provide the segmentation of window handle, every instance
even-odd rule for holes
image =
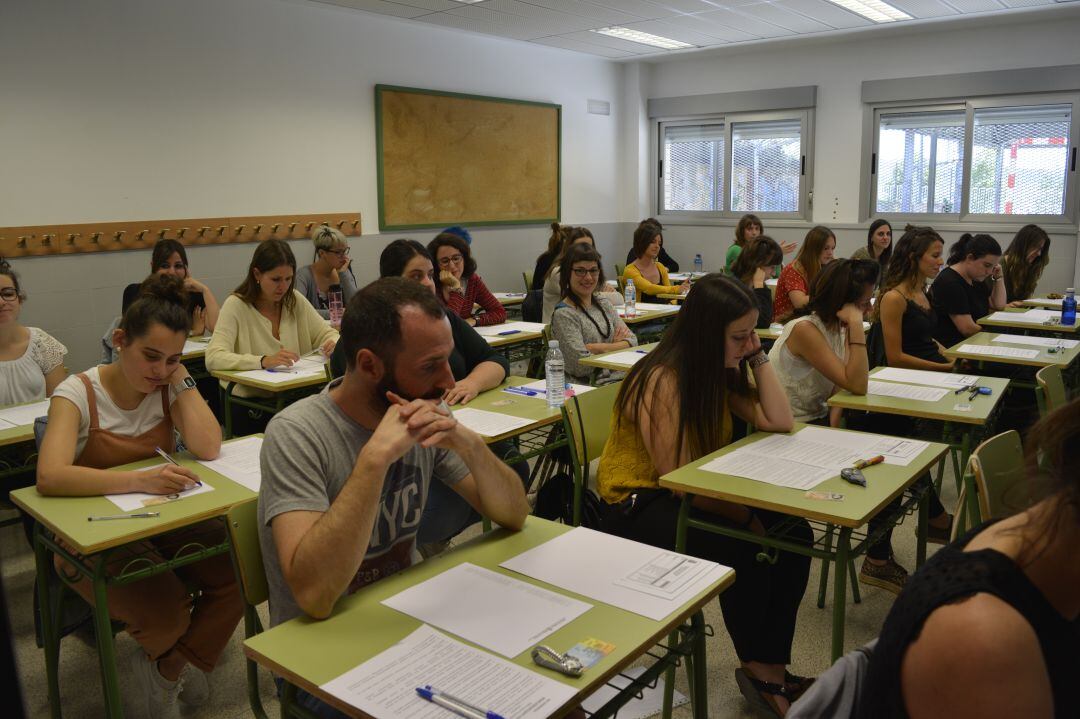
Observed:
[[[871,175],[876,174],[876,152],[871,154]]]
[[[1073,146],[1071,157],[1071,171],[1075,171],[1076,169],[1077,152],[1077,148]]]

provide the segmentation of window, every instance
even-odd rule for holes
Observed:
[[[1018,222],[1028,219],[1076,221],[1069,207],[1074,207],[1076,150],[1073,146],[1076,133],[1074,101],[1059,97],[1040,102],[1033,99],[980,101],[934,108],[881,108],[875,111],[877,132],[871,164],[872,188],[871,215],[913,215],[939,219]]]
[[[806,211],[808,189],[805,182],[808,111],[768,115],[736,115],[702,121],[660,122],[660,180],[658,187],[659,214],[671,216],[737,217],[748,212],[777,217],[801,217]]]

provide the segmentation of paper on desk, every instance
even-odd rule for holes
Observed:
[[[199,340],[186,339],[182,352],[184,354],[188,354],[196,352],[204,352],[207,348],[208,338]]]
[[[716,563],[668,551],[583,527],[578,527],[503,562],[500,566],[592,599],[659,621],[680,608],[688,601],[732,570]]]
[[[628,368],[632,366],[642,359],[648,353],[643,351],[635,351],[631,350],[614,353],[603,357],[603,361],[609,363],[627,367]]]
[[[253,370],[236,372],[235,375],[266,383],[279,384],[292,382],[301,379],[326,376],[326,358],[321,356],[317,357],[308,356],[301,358],[291,366],[276,368],[272,370]]]
[[[1058,307],[1062,306],[1063,299],[1053,299],[1045,297],[1035,297],[1028,300],[1028,302],[1041,304],[1048,305],[1058,306]]]
[[[446,719],[453,716],[449,711],[418,696],[415,688],[429,685],[509,719],[545,719],[574,696],[575,688],[450,638],[425,624],[394,645],[374,657],[321,686],[321,690],[378,719]]]
[[[497,338],[500,334],[513,331],[533,333],[542,332],[545,326],[543,323],[538,323],[518,321],[501,323],[500,324],[480,327],[475,328],[478,334],[487,337]]]
[[[1047,347],[1061,347],[1065,349],[1074,349],[1080,342],[1080,340],[1062,339],[1050,337],[1042,337],[1006,334],[998,334],[991,341],[997,343],[1017,344]]]
[[[382,604],[510,658],[516,657],[591,608],[589,604],[466,562],[386,599]]]
[[[638,311],[671,311],[680,309],[682,305],[678,305],[667,303],[658,303],[636,302],[635,307]]]
[[[834,470],[788,459],[771,458],[767,455],[744,451],[749,448],[742,448],[733,452],[714,459],[699,468],[705,471],[736,476],[778,486],[799,489],[811,489],[818,484],[839,474],[839,469]]]
[[[525,293],[506,292],[494,292],[493,295],[498,299],[506,299],[523,298],[526,296]]]
[[[979,381],[979,376],[954,374],[934,371],[904,369],[887,367],[879,370],[871,376],[871,380],[885,380],[889,381],[955,389],[961,387],[970,387]]]
[[[899,383],[875,381],[875,379],[869,379],[867,394],[923,401],[937,402],[949,393],[949,389]]]
[[[963,353],[1007,357],[1033,359],[1037,357],[1040,351],[1036,349],[1025,349],[1013,347],[965,344],[960,347],[958,351]]]
[[[263,439],[259,437],[247,437],[237,440],[223,443],[218,457],[213,460],[198,460],[200,464],[240,484],[254,492],[258,492],[261,484],[260,453]]]
[[[995,321],[1006,322],[1014,322],[1036,324],[1041,324],[1048,321],[1060,319],[1061,313],[1055,310],[1039,309],[1031,309],[1024,312],[1008,312],[1000,311],[992,313],[988,319]]]
[[[201,486],[196,486],[191,489],[174,494],[166,495],[135,492],[103,495],[124,512],[130,512],[186,498],[195,495],[213,491],[214,488],[204,481]],[[165,465],[161,464],[141,469],[140,471],[146,471]]]
[[[536,381],[516,386],[519,388],[537,392],[541,398],[546,398],[546,380],[536,380]],[[597,388],[591,386],[569,383],[569,386],[575,395],[583,394]]]
[[[877,434],[847,431],[815,426],[807,426],[796,435],[803,439],[823,444],[828,444],[846,449],[864,459],[882,455],[886,464],[906,466],[930,446],[928,442]]]
[[[482,436],[492,437],[527,426],[534,420],[519,418],[504,414],[471,408],[453,409],[453,416],[461,424]]]
[[[13,406],[0,409],[0,420],[14,427],[32,425],[37,417],[47,416],[50,403],[50,399],[23,405]]]
[[[665,676],[661,675],[653,688],[642,688],[641,698],[634,698],[618,711],[618,719],[645,719],[662,711]],[[582,701],[581,707],[588,713],[594,713],[616,696],[617,692],[628,685],[631,681],[626,677],[637,678],[645,671],[645,667],[634,667],[615,676],[606,684]],[[690,699],[675,689],[672,706],[677,707],[687,704]]]

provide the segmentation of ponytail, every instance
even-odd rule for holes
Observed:
[[[993,237],[987,234],[976,234],[964,233],[957,242],[952,245],[947,262],[950,266],[963,261],[969,256],[977,259],[989,255],[1001,256],[1002,252],[1000,245]]]

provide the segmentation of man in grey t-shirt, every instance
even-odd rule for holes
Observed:
[[[262,483],[259,496],[260,542],[269,585],[271,626],[304,613],[318,619],[329,617],[340,596],[409,566],[414,556],[414,538],[432,479],[448,484],[482,514],[509,529],[521,529],[529,510],[519,477],[487,449],[482,437],[458,424],[440,397],[455,383],[447,360],[453,348],[450,326],[436,298],[422,285],[399,278],[386,278],[369,285],[351,298],[340,329],[347,362],[346,374],[321,393],[296,403],[274,417],[268,426],[261,455]]]

